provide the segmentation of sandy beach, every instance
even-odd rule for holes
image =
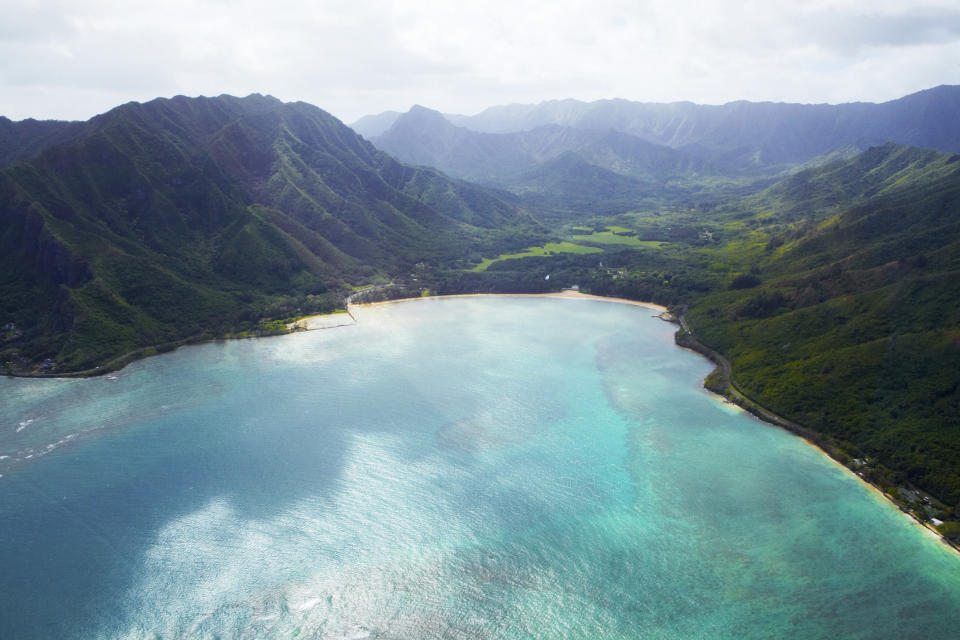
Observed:
[[[327,314],[319,314],[300,318],[296,321],[287,325],[287,329],[300,331],[305,330],[327,329],[356,324],[355,319],[350,315],[349,311],[338,311]]]
[[[560,292],[542,293],[519,293],[515,294],[495,293],[459,294],[405,298],[366,303],[350,303],[348,307],[370,307],[378,305],[388,304],[418,300],[431,300],[449,298],[494,297],[536,297],[559,298],[579,300],[597,300],[650,308],[661,313],[667,313],[667,307],[649,302],[587,294],[572,290],[564,290]]]

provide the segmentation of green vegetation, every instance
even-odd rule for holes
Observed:
[[[620,245],[636,247],[659,248],[667,243],[657,240],[641,240],[636,236],[636,232],[620,227],[612,226],[606,231],[594,231],[588,235],[584,234],[577,234],[572,237],[578,243],[584,243],[602,245]]]
[[[476,272],[483,272],[493,264],[501,261],[529,257],[540,257],[549,256],[561,253],[571,253],[578,254],[597,253],[602,251],[602,249],[575,244],[571,242],[552,242],[536,247],[530,247],[520,252],[506,254],[502,254],[494,258],[484,258],[480,264],[472,268],[471,271]]]
[[[768,214],[750,234],[755,255],[764,236],[783,240],[766,243],[752,265],[751,287],[735,287],[703,297],[692,305],[688,318],[702,341],[727,355],[733,365],[735,381],[749,396],[821,434],[828,444],[847,453],[850,458],[877,460],[860,471],[882,486],[913,485],[926,489],[952,509],[960,503],[960,370],[954,365],[960,352],[956,338],[960,312],[955,285],[960,258],[960,221],[957,207],[960,200],[960,173],[951,156],[888,145],[846,162],[798,175],[751,201]],[[803,202],[819,202],[839,174],[848,177],[842,184],[849,198],[858,204],[834,214]],[[790,185],[818,183],[818,188],[795,190]],[[730,285],[744,282],[738,275]],[[811,213],[799,219],[796,212]]]
[[[269,333],[281,330],[263,322],[327,311],[340,306],[349,289],[346,283],[385,280],[415,264],[453,265],[472,252],[502,253],[545,242],[551,235],[524,212],[487,190],[448,178],[431,169],[403,166],[365,142],[327,113],[303,103],[285,104],[263,95],[240,99],[226,97],[164,100],[121,106],[81,127],[63,129],[71,135],[0,174],[0,323],[15,323],[21,333],[0,343],[0,360],[8,370],[35,371],[48,359],[59,373],[90,368],[125,353],[180,340]]]

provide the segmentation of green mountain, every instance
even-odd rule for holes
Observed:
[[[518,141],[516,136],[506,136],[473,132],[450,124],[441,113],[415,105],[407,113],[400,115],[384,133],[371,139],[376,146],[404,162],[435,167],[451,175],[464,179],[491,184],[500,184],[505,176],[513,175],[536,162],[534,152]]]
[[[434,167],[455,176],[508,190],[545,219],[572,222],[585,216],[615,214],[648,207],[691,207],[704,202],[718,202],[763,188],[786,173],[856,155],[864,148],[889,142],[960,152],[960,125],[953,115],[960,111],[960,87],[942,86],[882,104],[811,105],[737,102],[716,106],[681,103],[663,104],[608,100],[587,103],[569,100],[491,108],[473,117],[446,115],[417,105],[404,115],[390,112],[362,119],[356,126],[379,133],[370,140],[381,149],[406,162]]]
[[[487,190],[443,176],[435,170],[406,166],[383,154],[323,110],[303,103],[284,104],[274,98],[256,95],[245,98],[176,98],[124,105],[74,128],[70,138],[0,172],[0,320],[17,326],[0,347],[5,360],[15,367],[53,357],[61,370],[81,369],[140,347],[252,327],[261,320],[334,307],[349,284],[406,272],[416,263],[442,263],[458,259],[465,246],[522,247],[546,237],[542,228],[514,205]]]
[[[689,195],[688,184],[695,182],[731,182],[730,178],[706,162],[680,151],[648,142],[634,136],[613,130],[587,130],[550,125],[527,131],[503,134],[481,133],[453,125],[439,112],[417,106],[397,117],[386,131],[371,140],[377,147],[405,162],[435,167],[453,176],[505,189],[519,196],[522,203],[552,218],[628,211],[641,201],[656,202]]]
[[[520,197],[526,206],[559,214],[566,214],[562,216],[573,220],[587,211],[591,215],[614,214],[636,208],[640,203],[653,201],[660,191],[655,184],[619,174],[589,162],[581,155],[571,151],[552,159],[537,164],[527,171],[514,177],[509,188]]]
[[[688,317],[699,339],[728,356],[733,365],[735,383],[753,399],[827,437],[827,444],[868,463],[862,470],[884,486],[895,487],[905,482],[924,488],[949,505],[960,505],[960,326],[960,299],[957,295],[960,266],[960,156],[888,144],[851,159],[797,174],[748,202],[753,228],[735,249],[741,273],[730,281],[730,289],[704,297],[691,307]]]

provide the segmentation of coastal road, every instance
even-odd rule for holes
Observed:
[[[782,426],[795,433],[809,437],[813,435],[811,431],[770,411],[744,394],[733,381],[731,364],[723,355],[700,342],[690,328],[685,317],[686,305],[681,311],[678,317],[682,330],[690,336],[699,346],[717,365],[727,383],[730,397],[735,403],[748,408],[753,412],[770,422]]]

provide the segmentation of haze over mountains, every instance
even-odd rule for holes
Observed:
[[[880,104],[862,103],[812,105],[737,101],[718,106],[689,103],[643,103],[617,99],[586,102],[571,100],[550,101],[534,105],[511,105],[491,107],[474,116],[444,115],[449,124],[475,133],[506,134],[531,131],[548,126],[605,133],[615,132],[685,152],[703,161],[710,161],[724,171],[772,173],[842,149],[859,149],[890,142],[945,151],[960,151],[960,126],[955,115],[960,111],[960,87],[944,85]],[[439,128],[436,114],[428,119],[419,105],[406,114],[391,112],[363,118],[352,125],[354,129],[377,144],[399,151],[401,141],[408,143],[400,159],[429,157],[430,152],[461,144],[467,134],[452,127]],[[411,147],[409,138],[419,128],[431,136],[419,147]],[[497,138],[474,138],[491,147]],[[504,137],[499,144],[514,145],[516,138]],[[464,171],[462,166],[451,172]]]

